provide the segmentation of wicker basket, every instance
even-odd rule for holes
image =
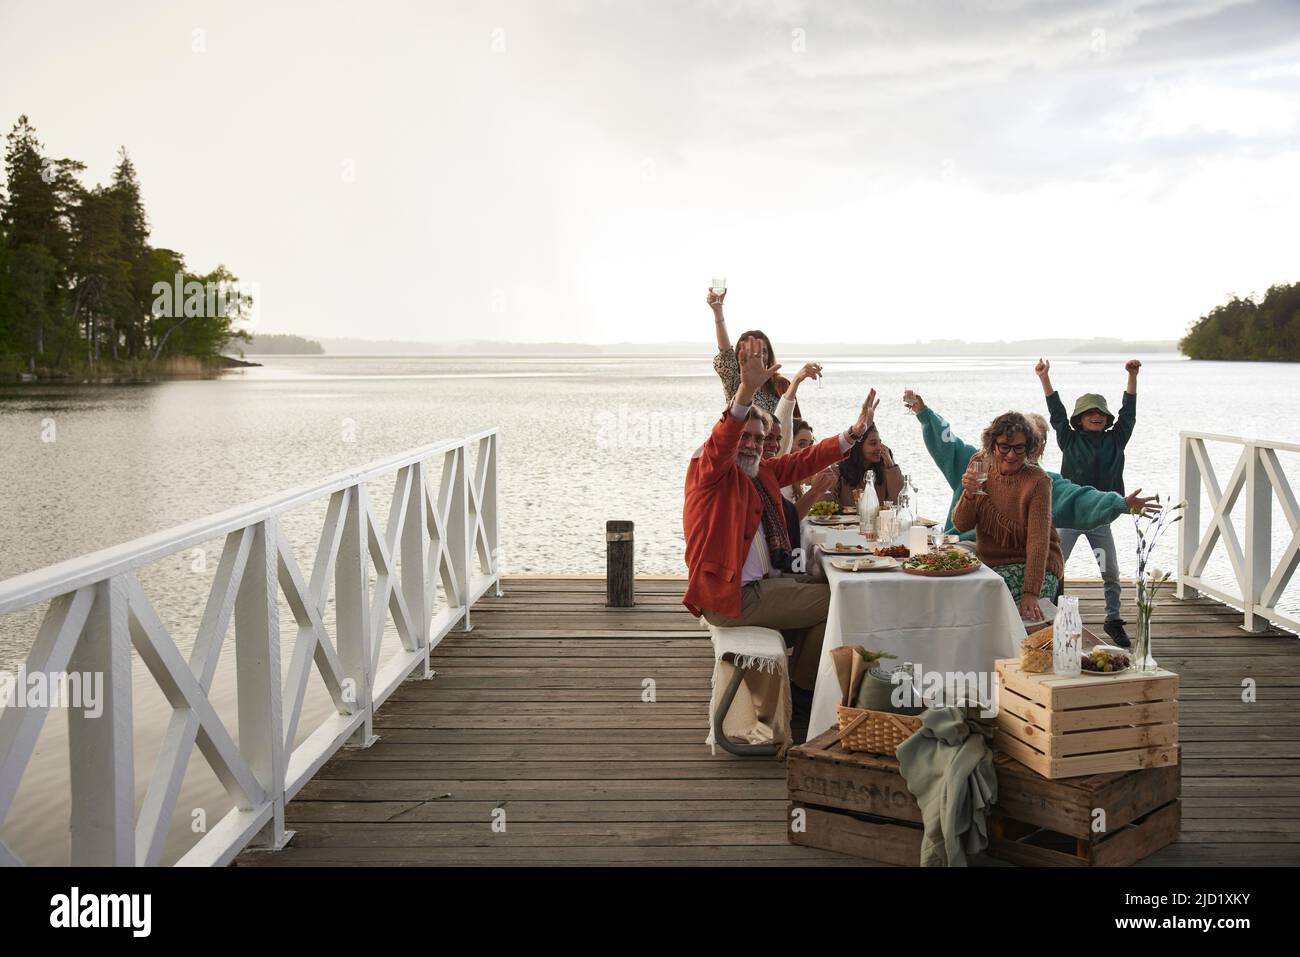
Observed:
[[[1045,673],[1053,670],[1053,625],[1049,623],[1046,627],[1035,631],[1020,642],[1021,669],[1027,673]]]
[[[1022,639],[1020,646],[1021,655],[1020,659],[1022,671],[1028,673],[1045,673],[1053,670],[1053,649],[1050,643],[1044,648],[1037,647],[1033,636]]]
[[[841,748],[846,751],[858,751],[893,756],[898,745],[913,735],[923,725],[920,718],[892,713],[848,707],[840,705],[837,709]]]

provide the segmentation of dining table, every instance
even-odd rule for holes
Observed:
[[[831,590],[828,616],[808,729],[809,739],[836,725],[841,691],[830,651],[838,647],[858,645],[893,656],[883,667],[910,664],[917,692],[933,686],[941,673],[945,687],[954,688],[953,680],[969,682],[972,672],[980,690],[993,687],[996,660],[1016,656],[1026,631],[1017,605],[1000,575],[981,563],[973,572],[951,577],[929,577],[902,572],[901,568],[864,572],[845,571],[833,566],[835,543],[877,546],[862,537],[856,526],[846,528],[820,527],[805,519],[801,529],[801,544],[808,559],[808,573],[813,577],[824,576]]]

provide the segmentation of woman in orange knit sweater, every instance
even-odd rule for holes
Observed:
[[[962,480],[963,492],[953,511],[953,523],[958,532],[975,528],[977,556],[1004,579],[1025,620],[1040,620],[1043,616],[1036,597],[1054,598],[1064,570],[1059,536],[1053,524],[1051,506],[1052,480],[1040,466],[1028,463],[1041,450],[1038,433],[1021,413],[1008,412],[997,417],[982,433],[982,449],[969,462]],[[975,473],[979,462],[988,462],[987,481],[982,490]]]

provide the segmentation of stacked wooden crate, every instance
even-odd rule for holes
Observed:
[[[1130,771],[1097,773],[1063,779],[1050,779],[1004,754],[995,754],[999,796],[989,820],[989,857],[1008,862],[1043,866],[1119,866],[1132,864],[1175,840],[1180,829],[1179,769],[1176,764]],[[911,866],[919,864],[923,830],[920,808],[901,775],[895,757],[842,750],[833,729],[788,752],[789,834],[790,843],[841,852],[878,863]]]
[[[998,691],[996,748],[1049,779],[1176,765],[1178,761],[1178,676],[1162,669],[1150,674],[1083,675],[1073,678],[1022,672],[1018,658],[997,661]]]
[[[920,808],[900,774],[898,761],[892,756],[843,751],[834,728],[787,752],[787,775],[789,795],[788,835],[790,843],[836,851],[880,863],[909,866],[919,865],[922,836],[922,818]]]
[[[1039,866],[1129,866],[1177,839],[1181,825],[1180,774],[1176,764],[1124,772],[1109,772],[1056,780],[1046,778],[1003,753],[994,757],[1000,792],[990,822],[989,856],[1012,863]]]

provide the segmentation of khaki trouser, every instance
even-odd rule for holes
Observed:
[[[818,672],[830,597],[828,584],[814,582],[804,576],[783,576],[760,580],[741,587],[741,616],[733,618],[705,609],[702,616],[711,624],[720,627],[753,626],[766,627],[781,631],[800,631],[789,664],[791,683],[807,691],[813,690]]]

